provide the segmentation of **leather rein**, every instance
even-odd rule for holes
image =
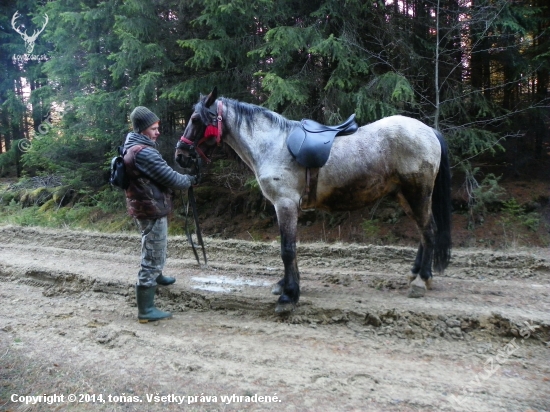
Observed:
[[[188,200],[185,212],[185,228],[186,236],[192,248],[195,257],[200,267],[201,263],[194,243],[189,228],[188,224],[189,206],[191,206],[193,216],[195,224],[196,233],[198,242],[201,247],[204,260],[204,265],[207,266],[207,258],[204,244],[199,224],[198,213],[196,203],[192,185],[188,190]],[[183,201],[183,194],[182,199]]]

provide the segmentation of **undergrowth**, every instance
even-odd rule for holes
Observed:
[[[540,213],[534,212],[527,212],[523,206],[519,204],[515,198],[512,198],[508,200],[503,202],[503,210],[502,208],[503,215],[500,220],[505,224],[518,223],[524,226],[530,230],[536,233],[540,225],[541,221],[541,217]]]
[[[65,204],[59,199],[54,196],[44,197],[41,191],[35,190],[6,195],[0,201],[0,225],[36,226],[41,227],[80,230],[89,230],[109,233],[124,232],[129,231],[134,232],[138,229],[133,219],[129,216],[126,209],[124,192],[108,188],[98,192],[86,191],[80,191],[80,196],[74,199],[69,204]],[[169,235],[185,235],[185,217],[181,206],[177,204],[174,211],[169,217]],[[194,228],[192,216],[190,215],[188,225],[192,233]],[[29,199],[26,203],[21,199]]]
[[[75,201],[66,205],[54,196],[47,198],[43,196],[39,201],[34,201],[33,195],[38,191],[16,193],[16,196],[5,196],[0,206],[0,224],[9,224],[25,226],[39,226],[43,227],[94,230],[108,232],[117,232],[131,230],[135,230],[135,226],[132,220],[127,214],[122,193],[107,189],[94,194],[84,193]],[[26,204],[21,199],[30,199]]]
[[[62,229],[85,230],[113,233],[120,232],[137,232],[137,228],[132,218],[127,214],[124,193],[107,187],[99,191],[67,184],[48,187],[38,187],[17,182],[0,188],[0,225],[36,226]],[[468,233],[455,247],[476,244],[492,247],[510,247],[534,245],[545,246],[550,244],[550,229],[543,215],[546,202],[540,201],[543,206],[536,206],[534,199],[521,199],[511,198],[502,201],[505,193],[497,184],[498,179],[491,174],[479,184],[470,187],[471,202],[462,213],[458,210],[453,213],[467,215],[467,225],[461,228],[455,226],[453,232],[458,234],[460,230]],[[377,207],[351,228],[349,212],[329,214],[319,211],[316,219],[322,228],[313,229],[309,235],[315,235],[315,230],[321,231],[318,238],[327,243],[334,239],[355,242],[378,244],[398,244],[402,242],[416,242],[403,227],[409,223],[400,208],[391,202]],[[261,216],[260,207],[236,202],[232,206],[229,199],[225,207],[234,207],[234,213],[245,213],[247,218],[240,216],[236,221],[244,223],[242,227],[232,227],[234,232],[247,233],[252,241],[261,241],[264,237],[265,216]],[[201,186],[196,192],[197,199],[203,201],[199,206],[201,223],[211,217],[227,216],[219,206],[220,194],[214,187]],[[194,220],[191,212],[185,217],[184,196],[176,196],[173,213],[169,217],[169,235],[174,236],[186,235],[186,224],[190,232],[194,233]],[[245,183],[250,193],[260,192],[256,181],[251,179]],[[214,232],[225,229],[222,222],[216,225]],[[242,211],[235,212],[240,204]]]

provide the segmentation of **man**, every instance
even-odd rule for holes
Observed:
[[[151,111],[145,107],[139,106],[132,111],[130,118],[134,130],[128,134],[124,146],[125,151],[124,162],[131,183],[126,191],[126,200],[128,213],[133,216],[141,232],[142,240],[141,268],[138,274],[138,282],[136,286],[136,297],[138,309],[138,320],[142,323],[170,318],[172,313],[161,311],[155,307],[154,301],[157,285],[169,285],[175,283],[175,278],[163,276],[162,272],[165,264],[167,248],[167,216],[172,210],[172,189],[178,189],[185,190],[196,183],[196,176],[179,174],[171,168],[161,156],[156,148],[156,141],[160,135],[159,128],[159,118]]]

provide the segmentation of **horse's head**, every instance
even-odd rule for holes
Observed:
[[[201,96],[200,100],[194,107],[194,111],[189,120],[182,136],[176,147],[176,151],[175,155],[177,163],[184,168],[191,168],[194,162],[202,160],[209,163],[213,152],[216,147],[220,145],[222,133],[222,100],[216,101],[217,97],[217,89],[216,86],[209,95]]]

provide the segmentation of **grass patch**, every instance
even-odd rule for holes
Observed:
[[[132,217],[127,214],[124,192],[116,190],[107,189],[93,194],[87,193],[76,201],[63,205],[62,196],[54,196],[42,204],[18,202],[13,196],[5,196],[4,200],[10,200],[0,202],[0,225],[34,226],[61,229],[88,230],[109,233],[128,232],[136,232],[136,226]],[[169,217],[169,236],[185,236],[185,218],[181,212],[181,206],[176,203],[174,211]],[[193,234],[195,231],[193,217],[191,211],[188,220],[189,229]]]
[[[77,203],[71,203],[63,206],[52,198],[40,205],[33,203],[29,205],[11,198],[8,203],[0,203],[0,224],[10,224],[24,226],[34,226],[54,228],[79,229],[92,230],[111,233],[116,232],[135,231],[135,225],[132,218],[126,212],[124,193],[107,189],[92,195],[87,195],[79,199]]]

